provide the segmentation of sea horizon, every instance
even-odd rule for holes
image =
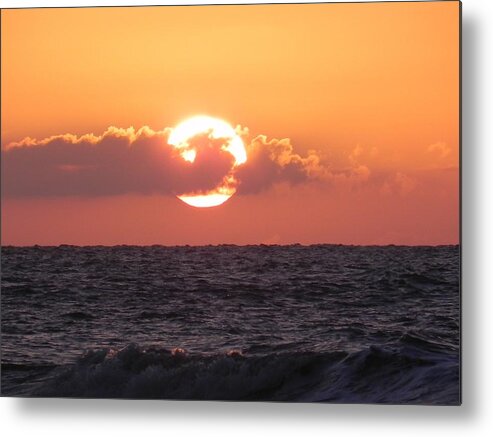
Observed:
[[[330,246],[339,247],[383,247],[407,247],[411,248],[428,247],[432,248],[449,247],[461,246],[460,241],[459,243],[429,244],[396,244],[392,243],[388,244],[355,244],[333,243],[300,243],[270,244],[263,243],[249,244],[222,243],[214,244],[179,244],[175,245],[154,243],[155,244],[127,244],[125,243],[109,245],[105,244],[85,244],[81,245],[64,243],[60,244],[47,245],[43,244],[19,245],[8,244],[4,245],[0,243],[0,248],[53,248],[66,247],[89,248],[95,248],[99,247],[103,248],[120,247],[162,247],[166,248],[195,247],[255,247],[259,246],[264,247],[291,247],[295,246],[304,247]]]

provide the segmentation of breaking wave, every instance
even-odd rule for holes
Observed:
[[[402,338],[400,351],[373,346],[357,352],[305,353],[283,353],[258,356],[245,356],[239,350],[218,354],[189,354],[183,349],[146,348],[131,344],[121,350],[103,349],[89,351],[72,365],[58,367],[50,377],[33,390],[32,395],[46,397],[119,398],[158,399],[298,401],[307,402],[459,404],[459,367],[456,353],[440,353],[423,339],[409,336]]]
[[[297,401],[370,403],[456,404],[460,402],[460,247],[358,247],[330,245],[299,246],[226,246],[178,247],[151,246],[2,248],[2,345],[2,395],[21,396]],[[186,349],[164,349],[171,344]]]

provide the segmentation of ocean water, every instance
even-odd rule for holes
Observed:
[[[197,247],[129,246],[101,247],[2,247],[1,261],[2,396],[145,398],[363,403],[460,404],[460,329],[459,246],[423,247],[360,247],[331,245],[297,246],[241,246],[226,245]]]

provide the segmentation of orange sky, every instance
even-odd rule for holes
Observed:
[[[259,243],[432,244],[458,243],[459,234],[458,183],[459,143],[459,3],[454,1],[431,2],[344,4],[2,10],[2,244],[176,244]],[[47,179],[40,168],[60,159],[64,152],[50,152],[43,161],[36,160],[38,144],[30,147],[32,173],[6,159],[8,144],[28,136],[37,140],[68,133],[101,135],[110,125],[122,128],[147,126],[159,132],[195,114],[208,114],[248,128],[243,138],[254,156],[255,137],[265,135],[264,150],[271,150],[270,139],[289,138],[290,157],[317,157],[316,173],[312,161],[303,161],[305,179],[287,172],[282,179],[267,174],[267,166],[252,158],[246,172],[244,189],[220,207],[206,210],[190,208],[165,191],[118,186],[114,191],[102,190],[66,192],[30,189]],[[255,174],[265,182],[260,188],[255,185]],[[61,181],[50,174],[54,186]]]

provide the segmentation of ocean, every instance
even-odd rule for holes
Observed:
[[[2,247],[1,256],[1,391],[3,396],[171,399],[457,405],[460,400],[460,246],[427,247],[314,245],[268,246],[195,246]]]

